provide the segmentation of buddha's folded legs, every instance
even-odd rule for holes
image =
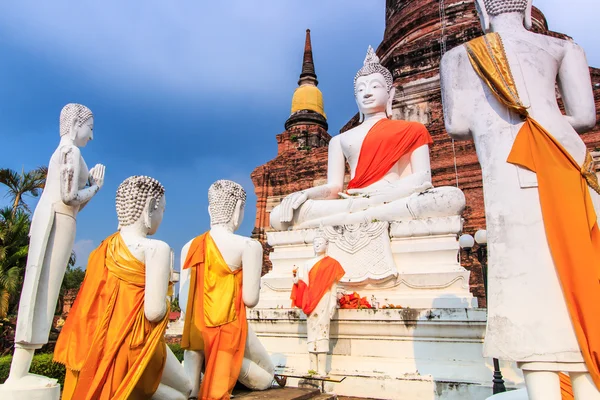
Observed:
[[[181,399],[186,400],[192,389],[190,380],[186,376],[181,374],[182,367],[177,359],[168,346],[166,346],[166,360],[159,386],[152,398],[156,400],[167,399]]]
[[[301,223],[298,228],[304,229],[335,225],[367,223],[375,221],[397,221],[430,218],[437,218],[450,216],[461,215],[465,207],[465,198],[463,192],[455,187],[440,187],[431,189],[421,193],[415,193],[408,197],[386,203],[373,206],[357,212],[333,213]]]

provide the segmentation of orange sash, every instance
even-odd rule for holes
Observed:
[[[246,310],[242,297],[242,286],[243,276],[241,268],[233,272],[226,263],[209,233],[207,232],[192,241],[183,269],[191,268],[188,299],[181,345],[185,350],[204,351],[205,371],[200,392],[200,398],[207,400],[229,399],[240,372],[244,355],[247,332]]]
[[[75,400],[150,399],[159,385],[166,358],[166,346],[164,334],[168,320],[168,309],[162,322],[152,323],[147,320],[144,313],[145,265],[131,254],[120,235],[116,233],[104,240],[98,248],[91,253],[84,281],[56,344],[54,360],[65,365],[67,370],[62,400]]]
[[[296,307],[301,308],[307,316],[314,310],[326,292],[330,290],[333,285],[341,280],[345,273],[344,269],[338,261],[330,257],[326,256],[315,264],[311,269],[309,273],[309,284],[308,286],[301,280],[293,286],[291,299]]]
[[[474,69],[499,100],[524,118],[525,122],[516,137],[507,162],[526,168],[536,173],[541,208],[547,240],[570,316],[585,363],[596,386],[600,389],[600,302],[600,233],[597,223],[597,217],[589,191],[589,186],[599,192],[598,180],[592,170],[591,156],[587,153],[584,166],[580,167],[564,147],[535,120],[531,118],[519,98],[500,37],[496,32],[467,42],[467,52]],[[560,381],[565,385],[565,378]]]
[[[360,152],[357,166],[354,177],[349,183],[348,189],[363,188],[377,182],[383,178],[398,161],[403,156],[410,153],[421,146],[433,143],[432,139],[425,126],[420,123],[396,120],[382,119],[371,128],[364,139]]]

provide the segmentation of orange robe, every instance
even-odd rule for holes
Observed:
[[[597,218],[588,187],[600,193],[600,187],[593,169],[592,157],[588,152],[583,166],[579,166],[565,148],[545,129],[534,120],[520,101],[500,36],[495,32],[470,41],[466,46],[468,55],[474,70],[488,86],[497,99],[511,110],[521,115],[525,122],[517,135],[507,161],[535,172],[538,180],[538,188],[544,227],[550,250],[570,316],[585,363],[596,386],[600,389],[600,261],[600,233],[597,223]],[[563,394],[568,391],[564,387],[566,380],[562,377]]]
[[[106,239],[90,255],[85,278],[55,347],[54,360],[65,365],[67,370],[62,400],[93,400],[150,399],[159,385],[166,358],[166,346],[164,334],[168,320],[168,309],[163,320],[157,323],[152,323],[146,319],[144,312],[145,274],[145,265],[132,255],[123,241],[120,234],[116,233]]]
[[[364,139],[360,152],[357,167],[353,178],[348,185],[348,189],[363,188],[381,180],[399,160],[403,156],[424,145],[428,145],[433,142],[431,137],[424,125],[416,122],[382,119],[371,128]]]
[[[232,272],[226,263],[210,234],[207,232],[192,241],[183,269],[191,269],[188,299],[181,345],[184,350],[204,351],[205,371],[200,391],[200,398],[207,400],[229,399],[239,375],[243,361],[247,331],[246,309],[242,297],[242,268]]]
[[[323,296],[331,289],[332,285],[340,281],[346,272],[338,261],[330,257],[326,256],[315,264],[311,269],[309,273],[309,286],[300,279],[298,283],[293,285],[291,297],[293,305],[302,309],[306,315],[309,315],[316,307]]]

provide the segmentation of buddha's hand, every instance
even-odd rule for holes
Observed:
[[[308,200],[308,197],[304,191],[300,191],[289,195],[284,198],[281,204],[281,215],[280,222],[285,223],[291,222],[295,210]]]
[[[96,164],[89,172],[89,180],[91,185],[96,185],[99,189],[103,187],[104,182],[105,170],[105,166],[101,164]]]
[[[365,189],[348,189],[346,193],[342,192],[338,193],[341,198],[347,199],[359,197],[366,197],[369,192]]]

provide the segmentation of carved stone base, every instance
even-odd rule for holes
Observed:
[[[393,222],[383,233],[373,234],[365,241],[366,234],[357,234],[347,227],[337,228],[340,236],[352,234],[357,237],[335,237],[335,228],[326,228],[325,232],[330,241],[330,255],[339,261],[350,276],[345,276],[340,286],[341,290],[358,292],[369,299],[373,296],[380,306],[391,304],[414,308],[477,308],[477,300],[469,291],[469,271],[460,266],[458,259],[459,244],[456,238],[462,227],[462,219],[458,217]],[[316,229],[303,230],[268,233],[268,240],[274,251],[269,255],[274,268],[262,278],[260,300],[258,308],[289,308],[292,284],[292,270],[313,257],[312,241],[317,233]],[[360,262],[356,262],[355,254],[365,250],[372,245],[372,257],[360,257]],[[379,263],[381,259],[393,263],[393,267],[377,269],[370,262]],[[353,255],[350,251],[343,252],[352,243],[363,243]],[[378,275],[381,279],[373,279],[378,276],[373,271],[387,271]],[[376,233],[376,227],[363,227]]]

